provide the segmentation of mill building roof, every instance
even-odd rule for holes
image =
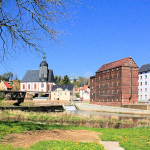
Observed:
[[[21,82],[39,82],[39,70],[28,70],[23,78]],[[49,69],[48,70],[48,82],[55,82],[53,72],[53,70]]]
[[[150,64],[144,64],[146,65],[142,65],[139,69],[139,73],[150,71]]]
[[[66,89],[70,91],[73,90],[74,86],[75,85],[53,85],[51,91],[54,91],[58,88],[62,88],[60,89],[66,90]]]
[[[133,59],[131,57],[128,57],[115,61],[102,65],[98,71],[96,72],[98,72],[110,69],[122,66],[128,59]]]

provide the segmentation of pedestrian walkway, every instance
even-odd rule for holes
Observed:
[[[113,141],[114,142],[110,141],[100,141],[100,145],[101,144],[104,146],[105,150],[125,150],[125,149],[119,146],[119,142]]]

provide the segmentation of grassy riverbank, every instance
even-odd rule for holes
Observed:
[[[150,126],[150,120],[140,119],[142,120],[136,119],[136,120],[131,118],[127,119],[121,119],[117,116],[105,117],[97,116],[89,118],[81,116],[78,116],[74,114],[70,114],[63,112],[55,113],[51,113],[33,112],[25,112],[17,110],[12,111],[8,111],[0,111],[0,120],[9,121],[27,121],[39,123],[54,124],[66,125],[75,126],[73,125],[89,127],[106,128],[128,128],[135,127]]]
[[[41,130],[45,130],[60,129],[65,131],[66,130],[86,130],[95,131],[101,133],[99,136],[102,141],[118,141],[122,147],[126,150],[149,150],[150,148],[150,127],[130,128],[126,129],[122,129],[102,128],[92,128],[84,127],[72,126],[54,125],[38,124],[26,122],[9,122],[1,121],[0,124],[0,140],[1,142],[2,138],[8,134],[17,133],[21,133],[24,131]],[[80,149],[80,150],[84,149],[88,149],[88,147],[89,147],[96,150],[96,149],[103,150],[103,146],[96,143],[84,143],[80,142],[62,141],[49,141],[45,142],[39,142],[36,144],[32,146],[28,149],[35,150],[33,149],[40,150],[45,146],[47,147],[51,145],[54,149],[58,150],[62,148],[67,150],[70,149]],[[2,144],[1,143],[0,148],[1,149],[6,149],[4,150],[12,149],[16,149],[11,146]]]

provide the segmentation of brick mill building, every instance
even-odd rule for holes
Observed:
[[[91,76],[90,79],[90,91],[91,89],[90,96],[90,102],[95,104],[106,105],[121,105],[138,103],[138,70],[139,70],[137,65],[131,57],[129,57],[119,60],[106,64],[102,65],[98,71],[97,71],[95,76]]]

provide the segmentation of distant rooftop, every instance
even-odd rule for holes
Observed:
[[[70,91],[73,90],[74,86],[75,85],[53,85],[52,88],[53,89],[50,91],[54,91],[58,88],[60,88],[64,90],[66,89]]]
[[[146,65],[142,65],[139,69],[139,73],[141,73],[145,72],[150,71],[150,64],[144,64]]]

